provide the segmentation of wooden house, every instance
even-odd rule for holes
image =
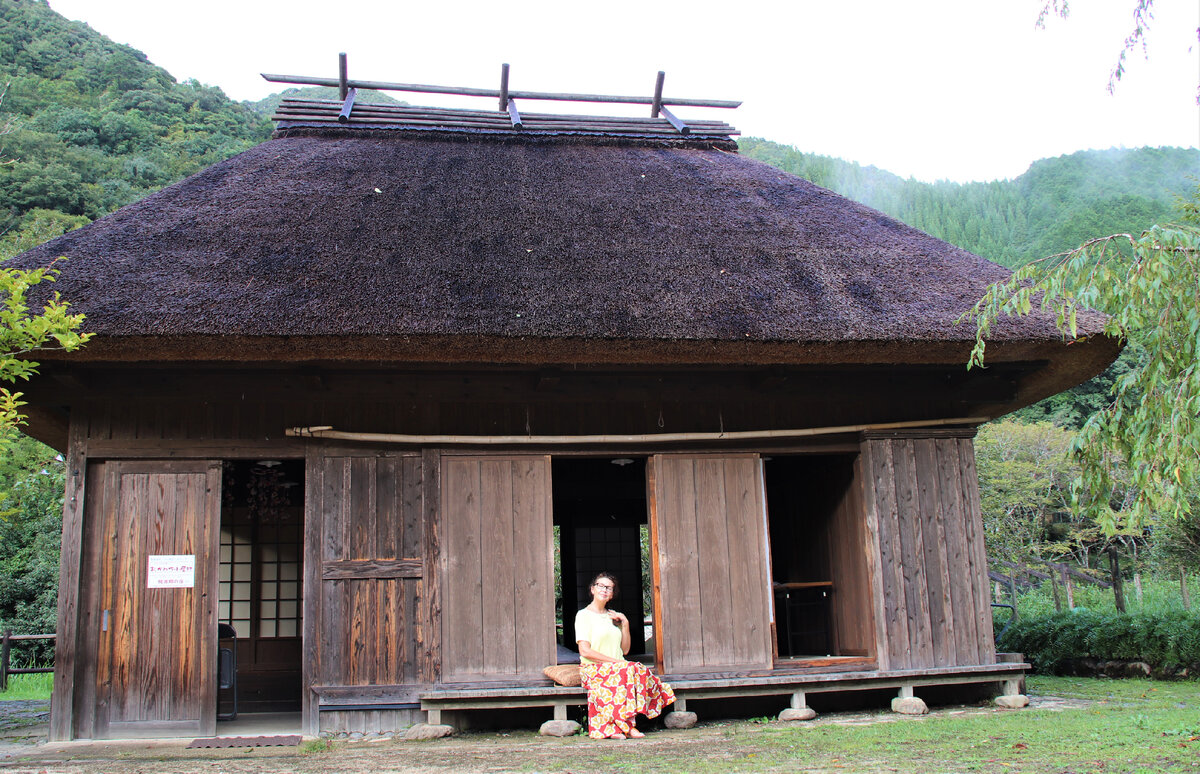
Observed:
[[[1006,270],[797,177],[738,155],[732,126],[665,116],[615,119],[519,113],[357,105],[347,102],[285,102],[275,138],[15,259],[23,267],[67,256],[56,289],[84,314],[95,339],[80,352],[47,358],[27,390],[30,434],[67,453],[67,482],[52,732],[53,739],[214,733],[219,622],[235,628],[241,709],[300,709],[305,731],[386,730],[474,707],[562,707],[582,701],[579,689],[551,687],[541,673],[574,645],[570,622],[596,569],[615,570],[624,593],[613,606],[648,621],[633,650],[673,680],[681,702],[728,696],[781,695],[882,688],[908,695],[926,686],[992,682],[1013,693],[1026,665],[996,662],[972,439],[976,425],[1098,374],[1119,348],[1099,334],[1066,346],[1050,320],[1035,315],[996,329],[985,370],[965,369],[974,331],[954,322]]]

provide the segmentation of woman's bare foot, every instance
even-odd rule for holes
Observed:
[[[646,735],[635,728],[630,731],[628,736],[633,739],[643,738]]]
[[[615,740],[626,740],[626,735],[618,733],[607,737],[608,739]]]

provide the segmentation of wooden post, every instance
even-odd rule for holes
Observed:
[[[70,424],[65,469],[66,474],[63,515],[55,655],[49,741],[65,741],[75,737],[74,712],[73,707],[76,700],[76,674],[80,659],[86,664],[91,657],[86,651],[88,635],[94,633],[97,623],[91,619],[92,612],[79,607],[89,580],[82,577],[81,568],[88,553],[83,549],[85,499],[87,468],[87,423],[85,414],[74,413]],[[89,696],[87,687],[80,681],[80,695]],[[95,672],[88,672],[88,678],[94,686]]]
[[[1071,579],[1065,567],[1061,570],[1062,578],[1066,590],[1067,604],[1069,609],[1074,609],[1075,603],[1073,593],[1073,587]]]
[[[341,100],[346,100],[348,92],[348,77],[347,56],[344,52],[339,54],[339,92]]]
[[[508,111],[508,103],[509,101],[508,94],[509,74],[510,66],[507,62],[502,65],[500,93],[499,100],[499,109],[502,113]]]
[[[10,655],[11,639],[12,633],[10,629],[6,629],[3,633],[0,643],[0,691],[5,691],[8,687],[8,676],[10,665]]]
[[[662,94],[665,77],[665,71],[659,71],[657,75],[651,114],[651,118],[658,118],[662,107]]]
[[[1180,569],[1180,584],[1183,606],[1185,610],[1190,610],[1190,600],[1185,567],[1181,564]]]
[[[1110,545],[1108,549],[1111,581],[1112,583],[1117,612],[1126,613],[1126,606],[1123,591],[1118,552],[1115,545]]]
[[[1050,576],[1053,598],[1055,605],[1056,611],[1061,613],[1063,610],[1063,605],[1057,578],[1053,571],[1051,571]]]

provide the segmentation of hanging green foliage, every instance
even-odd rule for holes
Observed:
[[[1077,315],[1081,308],[1105,312],[1104,334],[1135,344],[1143,353],[1136,364],[1114,381],[1109,402],[1090,416],[1076,437],[1071,450],[1081,469],[1073,488],[1074,506],[1081,514],[1099,522],[1110,535],[1119,529],[1149,524],[1156,515],[1183,517],[1190,512],[1188,495],[1200,490],[1200,229],[1193,225],[1154,226],[1140,235],[1120,234],[1089,240],[1076,249],[1034,261],[1018,269],[1007,281],[995,284],[964,318],[976,322],[977,336],[969,367],[984,365],[985,342],[993,323],[1003,316],[1023,316],[1039,308],[1055,315],[1057,326],[1067,340],[1078,338]]]

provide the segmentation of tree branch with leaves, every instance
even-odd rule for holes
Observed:
[[[58,267],[52,265],[28,270],[0,266],[0,296],[3,300],[0,310],[0,381],[11,383],[28,379],[36,373],[39,364],[28,356],[50,350],[74,351],[86,343],[92,334],[79,332],[85,315],[70,313],[70,305],[55,292],[37,313],[30,309],[29,290],[43,282],[53,282],[59,273]],[[15,392],[0,386],[0,431],[23,423],[21,392]]]
[[[1018,269],[1008,280],[994,284],[964,318],[975,322],[977,336],[968,367],[984,365],[985,343],[993,323],[1002,317],[1029,315],[1036,307],[1052,314],[1064,339],[1078,339],[1077,316],[1081,308],[1106,313],[1103,332],[1142,349],[1138,363],[1114,382],[1110,403],[1091,416],[1073,441],[1071,452],[1081,469],[1073,487],[1074,505],[1083,516],[1094,519],[1107,533],[1148,524],[1159,514],[1180,518],[1190,513],[1189,495],[1200,490],[1200,229],[1194,224],[1155,226],[1139,236],[1120,234],[1090,240],[1073,250],[1032,262]]]

